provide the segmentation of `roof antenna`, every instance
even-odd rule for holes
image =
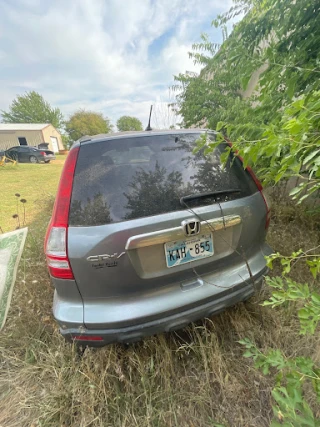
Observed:
[[[148,125],[145,130],[146,131],[152,131],[152,129],[150,125],[152,112],[153,105],[152,104],[150,109],[149,120]]]

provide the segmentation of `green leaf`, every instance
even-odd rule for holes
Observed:
[[[311,296],[312,299],[315,303],[320,304],[320,294],[313,293]]]
[[[308,193],[304,195],[299,198],[298,203],[299,204],[301,204],[303,200],[307,199],[310,195]]]
[[[289,195],[292,196],[296,194],[297,194],[303,190],[303,188],[301,187],[297,187],[293,188],[290,192]]]
[[[216,131],[219,131],[224,127],[225,123],[221,121],[219,121],[216,126]]]
[[[310,153],[305,157],[303,161],[303,165],[305,165],[317,155],[320,151],[320,149],[316,150]]]
[[[290,99],[292,99],[293,96],[295,91],[297,80],[297,79],[295,76],[292,80],[291,78],[287,84],[287,94]]]
[[[303,308],[298,311],[299,318],[304,320],[309,319],[310,315],[310,311],[308,309],[304,308]]]
[[[315,267],[310,267],[310,271],[314,279],[316,279],[316,277],[319,271],[319,267],[317,266],[313,266]]]

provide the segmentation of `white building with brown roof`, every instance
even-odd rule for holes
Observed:
[[[54,128],[51,124],[45,123],[46,124],[18,123],[7,123],[9,124],[0,123],[0,150],[4,150],[14,146],[25,145],[38,147],[39,144],[44,143],[48,143],[48,149],[56,153],[64,149],[61,136],[58,130]]]

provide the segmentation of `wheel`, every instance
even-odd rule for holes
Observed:
[[[50,163],[50,160],[46,160],[45,163]]]
[[[30,156],[29,160],[30,160],[31,163],[38,163],[38,159],[34,156]]]

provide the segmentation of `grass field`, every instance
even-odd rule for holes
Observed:
[[[294,311],[289,307],[274,309],[261,307],[259,303],[269,296],[269,291],[265,287],[261,293],[245,303],[240,304],[219,315],[192,325],[180,332],[159,335],[130,346],[112,345],[99,350],[88,349],[81,357],[74,347],[64,342],[51,315],[52,298],[53,292],[46,269],[43,251],[43,237],[52,206],[52,199],[38,197],[40,180],[46,181],[45,193],[54,194],[61,166],[58,162],[51,165],[21,165],[15,170],[0,170],[0,175],[7,197],[13,196],[13,201],[7,204],[6,210],[10,216],[16,204],[14,193],[18,192],[28,200],[28,205],[36,207],[28,215],[29,234],[19,270],[7,323],[0,336],[0,427],[59,427],[74,426],[78,427],[97,426],[203,427],[210,426],[250,427],[269,426],[273,415],[271,392],[275,379],[275,372],[266,377],[253,367],[252,361],[242,357],[243,349],[238,340],[249,336],[263,352],[269,348],[280,348],[287,357],[302,355],[313,356],[319,363],[320,355],[320,333],[312,337],[298,335],[298,321]],[[315,247],[319,242],[319,224],[306,217],[293,206],[283,204],[275,206],[268,240],[275,250],[288,253],[299,248]],[[296,281],[311,281],[310,273],[298,263],[291,272]],[[316,410],[316,404],[306,389],[310,405]],[[272,274],[280,272],[277,266]]]
[[[15,196],[16,192],[23,198],[27,200],[26,206],[26,221],[29,225],[41,211],[42,207],[42,201],[55,195],[63,163],[64,163],[66,156],[58,155],[57,159],[47,164],[32,164],[24,163],[13,165],[9,163],[0,168],[1,195],[0,208],[0,226],[3,231],[9,231],[13,229],[17,226],[17,219],[13,219],[11,216],[17,213],[17,204],[18,200]],[[21,219],[23,216],[23,205],[18,203]]]

